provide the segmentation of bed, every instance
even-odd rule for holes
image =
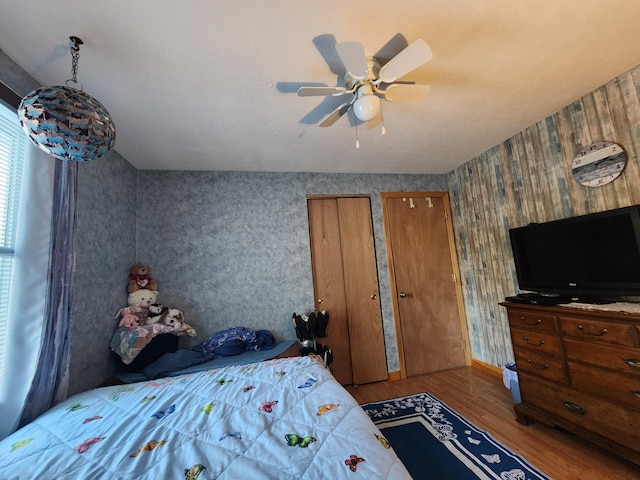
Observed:
[[[0,443],[0,479],[137,479],[184,478],[188,480],[258,478],[279,479],[410,479],[408,472],[367,415],[328,371],[318,356],[284,358],[243,365],[237,365],[136,383],[98,388],[69,398]]]

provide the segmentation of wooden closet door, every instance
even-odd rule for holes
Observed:
[[[370,201],[368,197],[331,198],[309,199],[308,206],[315,302],[316,309],[328,311],[330,316],[327,338],[319,341],[332,348],[334,356],[333,374],[341,384],[362,384],[387,378],[386,356],[378,287],[378,280],[371,217]]]
[[[354,384],[361,384],[388,379],[378,282],[377,268],[369,198],[337,198],[338,208],[347,312]]]
[[[392,275],[392,288],[401,359],[401,371],[408,376],[416,375],[466,365],[468,360],[466,341],[466,326],[462,312],[462,301],[457,280],[457,264],[448,214],[449,209],[446,194],[422,193],[400,193],[396,194],[383,194],[383,201],[390,267]]]
[[[347,314],[340,234],[340,229],[337,203],[336,199],[309,199],[308,206],[312,267],[315,298],[315,307],[319,310],[327,310],[330,316],[327,337],[317,341],[331,348],[334,356],[332,371],[335,378],[343,385],[352,384],[353,380],[349,333]]]

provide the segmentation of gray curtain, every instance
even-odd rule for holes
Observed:
[[[48,274],[48,293],[45,310],[43,337],[36,373],[25,404],[20,421],[20,427],[30,422],[67,396],[68,386],[69,358],[72,320],[71,316],[72,288],[74,268],[74,243],[76,224],[77,184],[77,162],[56,160],[54,187],[50,257],[50,268]]]

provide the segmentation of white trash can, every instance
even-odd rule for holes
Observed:
[[[506,388],[510,389],[512,394],[513,399],[516,404],[521,403],[521,398],[516,367],[516,363],[508,363],[504,365],[503,372],[503,382]]]

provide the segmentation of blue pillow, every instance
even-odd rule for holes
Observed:
[[[232,356],[237,355],[243,353],[246,349],[246,344],[243,340],[237,339],[232,339],[226,341],[221,345],[213,350],[213,353],[217,356]]]

